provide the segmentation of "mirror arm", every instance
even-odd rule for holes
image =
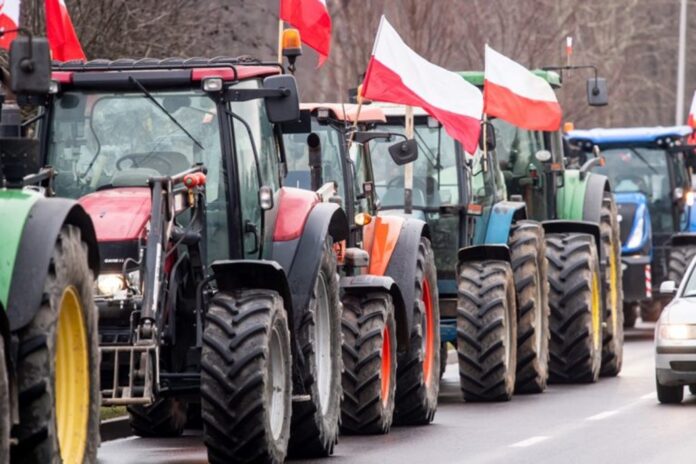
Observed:
[[[587,174],[588,171],[596,165],[600,164],[601,158],[596,157],[598,158],[592,158],[588,160],[581,166],[579,171],[581,180],[584,179]]]
[[[264,98],[284,98],[290,96],[291,92],[290,89],[285,88],[275,89],[240,89],[230,88],[225,93],[225,97],[227,101],[236,102],[241,102]]]

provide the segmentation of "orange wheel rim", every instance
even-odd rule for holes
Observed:
[[[434,351],[433,343],[434,343],[433,311],[430,286],[427,278],[424,278],[422,282],[422,299],[425,310],[424,325],[423,329],[424,357],[423,366],[424,378],[426,385],[430,385]]]
[[[391,373],[391,344],[390,335],[388,327],[385,327],[383,331],[382,360],[381,358],[381,391],[382,403],[385,408],[388,403],[390,393]]]

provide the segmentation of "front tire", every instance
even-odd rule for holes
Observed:
[[[290,337],[287,318],[282,299],[276,291],[256,289],[231,292],[219,292],[212,300],[206,316],[202,355],[201,388],[201,406],[204,429],[204,440],[208,453],[208,459],[212,464],[235,462],[283,462],[287,452],[290,430],[291,400],[291,370]]]
[[[507,401],[511,399],[515,383],[517,335],[515,294],[512,271],[509,263],[501,261],[488,260],[460,263],[459,270],[457,319],[457,347],[460,376],[460,385],[465,401]]]
[[[176,398],[159,398],[152,404],[148,406],[129,406],[128,410],[130,417],[130,425],[134,435],[142,437],[176,437],[182,434],[187,421],[187,403]]]
[[[548,351],[550,334],[549,329],[548,282],[547,273],[546,250],[543,229],[539,223],[528,221],[519,221],[511,233],[510,242],[511,259],[516,290],[517,306],[517,365],[515,393],[541,393],[547,388],[549,355]]]
[[[320,267],[307,311],[297,332],[300,347],[305,359],[305,391],[309,392],[310,401],[293,402],[289,454],[294,457],[321,457],[331,455],[338,440],[341,400],[343,396],[341,378],[343,369],[341,323],[342,308],[339,296],[339,285],[336,270],[336,256],[332,250],[331,242],[329,238],[325,244]]]
[[[363,295],[346,294],[343,298],[343,356],[345,369],[343,376],[344,399],[342,403],[342,432],[350,434],[388,434],[392,424],[395,404],[396,378],[396,327],[392,298],[388,292],[371,292]]]
[[[436,270],[433,251],[429,240],[421,236],[416,265],[415,286],[413,311],[414,315],[409,348],[407,352],[398,355],[398,361],[395,415],[394,421],[401,425],[422,425],[432,422],[437,408],[440,373],[440,325]]]
[[[550,381],[560,383],[594,382],[598,379],[601,367],[602,339],[601,299],[599,262],[594,238],[587,234],[566,233],[547,235],[547,252],[550,288],[549,301],[551,310],[550,373]]]
[[[601,211],[600,228],[602,255],[607,257],[607,261],[601,271],[604,288],[604,325],[602,353],[602,361],[601,376],[617,376],[622,369],[624,336],[622,274],[619,226],[617,218],[618,214],[614,200],[609,196],[603,200]]]
[[[696,254],[696,246],[684,245],[686,246],[673,246],[669,251],[668,269],[667,280],[671,280],[675,282],[677,289],[690,263]]]
[[[99,440],[99,410],[100,404],[98,336],[97,331],[97,312],[93,302],[93,276],[88,266],[87,244],[82,241],[80,229],[67,225],[62,228],[57,239],[47,274],[41,306],[30,323],[18,331],[17,376],[19,395],[19,424],[13,429],[17,444],[11,448],[11,461],[25,463],[91,463],[96,461],[96,453]]]

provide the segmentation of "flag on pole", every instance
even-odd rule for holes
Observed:
[[[485,50],[484,112],[488,115],[500,118],[522,128],[530,130],[554,131],[559,129],[562,121],[562,112],[555,93],[550,84],[540,77],[535,75],[523,66],[501,54],[486,45]]]
[[[331,20],[325,0],[281,0],[280,7],[280,19],[288,23],[299,30],[302,42],[316,51],[319,55],[319,67],[323,64],[329,56],[330,48],[332,25]]]
[[[688,125],[695,129],[696,129],[696,93],[695,91],[692,101],[688,117]]]
[[[45,6],[46,26],[48,39],[50,46],[53,59],[60,61],[79,60],[86,61],[86,57],[81,46],[65,4],[63,0],[45,0]]]
[[[4,31],[13,30],[19,26],[20,0],[0,0],[0,29]],[[10,43],[13,41],[17,34],[15,31],[10,33],[4,34],[0,38],[0,48],[9,49]]]
[[[388,21],[382,16],[372,54],[362,86],[364,98],[373,100],[420,107],[441,123],[449,135],[460,142],[468,153],[474,153],[479,139],[483,102],[481,91],[456,74],[429,62],[408,47]]]

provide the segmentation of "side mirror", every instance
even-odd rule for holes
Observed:
[[[535,159],[541,163],[545,163],[549,162],[552,158],[552,155],[550,151],[546,150],[540,150],[535,153]]]
[[[489,123],[485,123],[482,130],[479,141],[479,148],[484,151],[491,151],[495,150],[496,146],[495,128]],[[486,145],[484,148],[484,135],[485,133]]]
[[[589,106],[606,106],[608,103],[608,93],[606,79],[604,78],[590,78],[587,82],[587,98]]]
[[[676,293],[676,285],[674,281],[663,281],[660,286],[659,290],[660,294],[667,295],[672,295]]]
[[[48,93],[50,86],[51,70],[50,55],[48,41],[44,38],[37,38],[21,35],[12,42],[10,50],[10,69],[11,77],[10,88],[16,95],[39,95]]]
[[[311,189],[314,191],[318,190],[323,184],[322,173],[322,151],[320,138],[316,133],[312,132],[307,137],[306,141],[308,148],[311,183]]]
[[[395,164],[401,166],[414,161],[418,158],[418,148],[417,143],[414,139],[410,139],[403,142],[398,142],[390,146],[388,150]]]
[[[301,116],[299,102],[299,94],[295,78],[289,75],[278,75],[266,77],[263,82],[263,88],[266,90],[283,90],[283,95],[279,97],[269,97],[265,98],[266,112],[271,123],[281,123],[299,120]]]

